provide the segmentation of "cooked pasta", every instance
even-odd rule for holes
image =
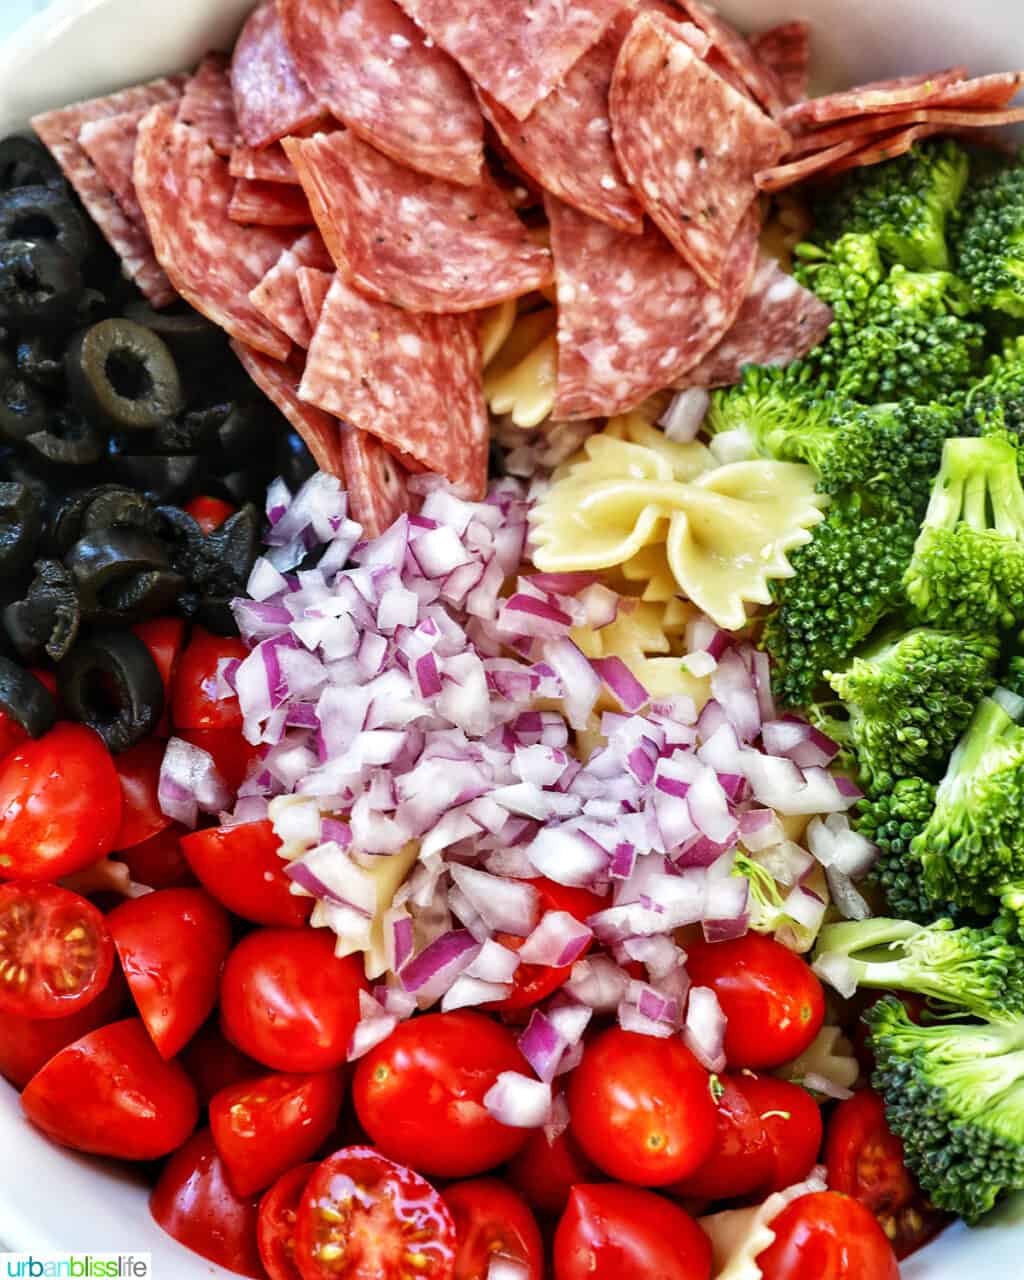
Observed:
[[[554,402],[556,379],[555,311],[546,305],[540,309],[517,315],[508,327],[502,340],[488,356],[488,343],[484,348],[485,375],[484,392],[491,413],[509,417],[515,426],[526,429],[534,428],[550,417]]]

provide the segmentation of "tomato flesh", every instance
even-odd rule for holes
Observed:
[[[830,1191],[808,1194],[790,1203],[770,1224],[776,1240],[756,1258],[764,1280],[899,1280],[899,1268],[892,1248],[875,1219],[863,1205],[848,1197]]]
[[[528,1271],[525,1280],[543,1280],[543,1244],[537,1223],[524,1199],[506,1184],[491,1177],[456,1183],[441,1193],[454,1221],[457,1244],[454,1280],[487,1280],[490,1263],[496,1254],[524,1265]]]
[[[197,625],[193,630],[190,642],[181,654],[174,675],[172,697],[171,718],[176,729],[212,729],[241,728],[242,714],[236,697],[218,698],[217,669],[221,659],[244,659],[249,651],[240,639],[214,636]]]
[[[600,1172],[583,1154],[569,1132],[565,1131],[550,1141],[542,1129],[531,1131],[522,1149],[509,1163],[506,1169],[506,1176],[534,1209],[545,1214],[557,1216],[564,1211],[572,1187],[579,1183],[592,1183],[600,1180]]]
[[[199,880],[214,897],[235,914],[254,923],[270,926],[302,926],[308,919],[313,907],[312,898],[293,895],[278,851],[280,844],[269,821],[264,820],[225,828],[210,828],[185,835],[181,842],[181,849]]]
[[[260,1200],[257,1230],[257,1241],[261,1260],[270,1280],[302,1280],[295,1259],[295,1231],[300,1201],[308,1183],[317,1166],[313,1161],[291,1169],[277,1180]]]
[[[716,1123],[714,1141],[709,1154],[692,1174],[666,1189],[675,1197],[713,1200],[745,1196],[765,1187],[774,1174],[774,1161],[761,1115],[747,1094],[745,1086],[748,1077],[738,1073],[720,1075],[714,1092],[716,1099]]]
[[[118,755],[115,761],[122,791],[122,813],[120,826],[114,842],[115,850],[125,850],[150,838],[171,825],[172,820],[162,812],[157,795],[160,770],[165,748],[163,740],[151,738],[142,741]]]
[[[114,854],[115,859],[126,864],[132,880],[153,889],[196,887],[199,882],[185,858],[180,846],[180,839],[189,832],[182,824],[174,823],[150,838]]]
[[[193,499],[183,509],[193,517],[202,532],[207,535],[221,526],[237,510],[233,505],[225,501],[209,495],[200,495]]]
[[[170,716],[173,676],[177,662],[185,641],[185,621],[180,618],[167,617],[148,620],[134,625],[131,629],[146,645],[158,669],[164,687],[164,707],[156,732],[159,737],[169,737],[171,723]]]

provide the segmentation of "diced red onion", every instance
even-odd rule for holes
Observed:
[[[547,911],[519,950],[521,962],[528,964],[560,967],[573,964],[587,948],[593,936],[593,931],[567,911]]]
[[[607,867],[608,853],[580,830],[567,825],[562,827],[547,827],[538,832],[527,849],[529,859],[536,872],[558,883],[570,886],[585,886],[593,882]]]
[[[459,973],[469,965],[478,953],[480,945],[468,930],[456,930],[447,933],[438,938],[407,963],[401,975],[401,982],[406,991],[414,993],[420,998],[434,1000],[438,998],[452,985]]]
[[[849,958],[843,955],[826,953],[815,960],[812,967],[816,975],[831,986],[842,996],[847,999],[853,996],[857,989],[857,980],[855,970]]]
[[[543,1126],[545,1137],[549,1145],[555,1142],[569,1127],[570,1119],[568,1104],[563,1091],[559,1091],[554,1095],[548,1117]]]
[[[466,976],[493,983],[511,983],[520,962],[519,953],[502,945],[492,938],[484,941],[478,954],[464,972]]]
[[[572,997],[596,1012],[612,1012],[625,997],[630,979],[611,959],[602,955],[576,962],[570,977],[564,985],[563,990]]]
[[[441,1002],[441,1010],[445,1012],[467,1007],[474,1007],[491,1002],[505,999],[512,991],[512,984],[488,982],[464,973],[457,977],[452,985],[444,995]]]
[[[617,1016],[620,1027],[626,1031],[658,1038],[668,1038],[674,1034],[674,1029],[671,1024],[648,1016],[641,1012],[636,1005],[624,1000],[618,1007]]]
[[[721,707],[742,741],[752,741],[758,734],[761,727],[760,708],[751,677],[742,659],[735,650],[731,650],[722,657],[711,677],[711,688],[713,697]]]
[[[721,1072],[726,1066],[724,1042],[727,1021],[714,991],[710,988],[697,986],[690,989],[685,1019],[684,1040],[697,1059],[708,1071]]]
[[[171,738],[167,744],[161,765],[158,784],[158,802],[163,813],[186,826],[195,828],[199,812],[216,813],[227,809],[234,796],[218,771],[211,755],[195,745],[178,738]]]
[[[684,655],[681,660],[682,667],[691,675],[699,679],[708,676],[716,669],[717,663],[715,658],[707,651],[697,651]]]
[[[539,910],[539,897],[536,889],[532,884],[504,879],[470,867],[454,864],[450,867],[452,878],[477,912],[492,930],[527,937],[534,928]]]
[[[360,1018],[354,1030],[347,1054],[347,1061],[351,1062],[357,1060],[386,1039],[398,1024],[398,1017],[386,1011],[374,998],[364,991],[360,991],[359,996]]]
[[[763,808],[750,810],[739,815],[739,837],[742,844],[748,849],[753,852],[765,849],[782,842],[785,838],[783,829],[772,809]]]
[[[567,638],[546,642],[543,647],[543,659],[552,667],[561,683],[566,719],[571,727],[578,730],[586,727],[588,719],[600,693],[601,681],[590,662],[574,642]]]
[[[620,657],[614,656],[591,659],[591,665],[607,688],[627,712],[636,712],[650,701],[650,696]]]
[[[519,1050],[540,1080],[549,1083],[554,1079],[557,1069],[568,1043],[555,1026],[541,1010],[533,1009],[529,1021],[517,1042]]]
[[[807,1072],[800,1082],[804,1088],[812,1092],[817,1093],[829,1098],[841,1101],[852,1097],[854,1091],[819,1073],[813,1072]]]
[[[676,393],[668,407],[658,420],[658,424],[664,428],[666,437],[676,443],[689,443],[696,439],[707,412],[710,401],[709,392],[703,387],[692,387]]]
[[[532,1079],[518,1072],[507,1071],[499,1074],[495,1083],[484,1096],[483,1105],[492,1116],[502,1124],[516,1128],[540,1128],[545,1122],[551,1109],[552,1093],[550,1085],[539,1080]]]
[[[685,646],[688,653],[707,652],[717,662],[732,645],[733,638],[730,633],[720,628],[711,620],[702,616],[690,622],[685,629]]]
[[[869,905],[853,884],[851,878],[834,866],[826,867],[826,876],[833,902],[843,917],[852,920],[868,919],[871,913]]]
[[[781,905],[781,912],[812,933],[817,931],[823,921],[827,904],[821,897],[805,886],[798,884],[791,889]]]

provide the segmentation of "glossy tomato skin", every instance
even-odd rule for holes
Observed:
[[[237,510],[232,504],[210,495],[199,495],[188,503],[184,509],[196,522],[203,533],[208,534],[221,526]]]
[[[314,1161],[294,1167],[284,1174],[267,1190],[260,1201],[257,1234],[259,1254],[270,1280],[302,1280],[295,1259],[295,1231],[299,1205],[306,1187],[317,1166]]]
[[[217,1000],[220,973],[231,944],[231,926],[226,911],[201,889],[166,889],[122,903],[108,915],[107,920],[131,993],[156,1047],[164,1058],[174,1057],[207,1019]]]
[[[29,1119],[52,1139],[75,1150],[133,1160],[157,1159],[181,1145],[194,1129],[198,1116],[198,1104],[192,1083],[178,1063],[162,1061],[139,1018],[130,1018],[95,1030],[58,1053],[30,1081],[21,1095],[22,1107]]]
[[[241,728],[242,717],[238,701],[235,697],[217,698],[217,668],[221,659],[244,659],[249,652],[242,641],[235,638],[214,636],[199,626],[193,628],[191,640],[180,656],[174,675],[172,694],[171,718],[176,729],[212,729]]]
[[[505,1176],[535,1210],[546,1215],[557,1216],[564,1212],[572,1187],[579,1183],[593,1183],[601,1180],[600,1171],[584,1155],[568,1130],[549,1141],[543,1129],[531,1130],[522,1150],[506,1165]]]
[[[278,855],[280,844],[269,821],[265,820],[224,828],[210,828],[187,834],[181,841],[181,849],[199,880],[214,897],[235,914],[251,922],[268,926],[298,927],[306,923],[312,911],[313,899],[294,895],[290,891],[290,882],[283,872],[284,863]]]
[[[321,1147],[337,1123],[343,1096],[343,1078],[339,1071],[303,1075],[270,1074],[227,1086],[210,1099],[209,1110],[211,1131],[233,1187],[242,1197],[265,1189],[290,1168],[310,1159]]]
[[[899,1270],[893,1250],[875,1219],[865,1207],[853,1199],[831,1191],[808,1194],[792,1202],[770,1224],[776,1240],[756,1258],[764,1280],[899,1280]]]
[[[179,1061],[193,1081],[201,1106],[207,1106],[215,1094],[231,1085],[263,1075],[266,1071],[261,1065],[241,1052],[224,1037],[220,1029],[218,1020],[215,1015],[203,1026],[182,1050]]]
[[[766,1194],[781,1190],[805,1179],[817,1162],[823,1135],[821,1111],[809,1092],[800,1085],[773,1077],[744,1074],[742,1087],[751,1105],[761,1117],[772,1162],[770,1177],[759,1190]]]
[[[335,937],[329,930],[266,928],[254,930],[239,942],[227,959],[221,983],[221,1026],[228,1039],[250,1057],[275,1070],[291,1072],[329,1071],[343,1064],[359,1014],[358,992],[367,988],[360,957],[337,958],[334,954]]]
[[[157,793],[160,769],[166,744],[159,738],[147,738],[117,755],[115,762],[122,791],[122,812],[120,825],[113,846],[118,851],[127,849],[144,841],[170,826],[173,821],[161,811]]]
[[[427,1014],[399,1024],[389,1037],[358,1061],[353,1083],[353,1096],[360,1123],[383,1153],[428,1175],[451,1178],[467,1177],[490,1170],[514,1155],[525,1143],[528,1131],[505,1126],[489,1115],[482,1101],[502,1071],[523,1071],[525,1065],[510,1031],[490,1018],[472,1011]]]
[[[150,1213],[161,1228],[186,1248],[238,1274],[259,1279],[264,1275],[257,1244],[258,1197],[239,1197],[231,1186],[209,1130],[201,1129],[174,1154],[165,1166],[150,1199]]]
[[[40,738],[27,740],[0,761],[0,876],[21,879],[51,881],[84,869],[111,851],[121,822],[121,787],[112,757],[97,734],[80,724],[60,722]]]
[[[722,1073],[713,1091],[716,1097],[716,1123],[713,1144],[709,1154],[693,1173],[665,1190],[675,1198],[715,1200],[745,1196],[763,1189],[774,1176],[774,1160],[760,1111],[748,1096],[745,1086],[749,1077],[739,1073]]]
[[[157,667],[164,689],[164,706],[156,735],[162,738],[169,736],[173,674],[185,641],[186,625],[181,617],[166,617],[147,620],[134,625],[131,629],[146,645]]]
[[[187,729],[178,731],[178,736],[207,752],[213,759],[218,771],[231,789],[236,792],[246,776],[253,761],[259,758],[265,748],[261,745],[253,745],[247,742],[240,730],[236,728],[220,729]]]
[[[711,987],[728,1021],[725,1034],[725,1054],[730,1068],[771,1069],[795,1058],[807,1048],[818,1033],[824,1019],[824,997],[820,982],[807,963],[776,941],[753,931],[740,938],[711,944],[700,938],[687,947],[687,970],[694,986]]]
[[[668,1186],[693,1172],[709,1154],[715,1136],[716,1111],[710,1076],[678,1038],[662,1039],[611,1028],[590,1042],[569,1081],[568,1096],[572,1134],[584,1152],[603,1172],[622,1181],[647,1186]]]
[[[539,1227],[526,1201],[505,1183],[494,1178],[481,1178],[451,1185],[441,1194],[454,1221],[457,1245],[454,1280],[488,1280],[489,1265],[494,1255],[500,1254],[523,1264],[527,1269],[525,1280],[543,1280],[544,1252]]]
[[[156,889],[198,887],[199,882],[184,856],[180,846],[180,838],[188,833],[188,829],[180,824],[174,823],[148,839],[112,855],[116,860],[127,864],[132,881]]]
[[[554,1245],[554,1280],[678,1280],[710,1280],[712,1261],[710,1241],[696,1222],[683,1210],[658,1194],[630,1186],[603,1183],[577,1185],[570,1194],[568,1205],[558,1225]]]

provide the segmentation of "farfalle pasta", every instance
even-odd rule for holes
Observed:
[[[539,309],[515,316],[506,328],[501,343],[494,344],[494,337],[507,322],[507,312],[487,322],[482,336],[485,366],[484,391],[491,413],[500,416],[508,416],[517,428],[532,429],[550,417],[554,402],[557,371],[556,315],[552,307],[545,305]],[[489,356],[489,346],[496,347]]]

